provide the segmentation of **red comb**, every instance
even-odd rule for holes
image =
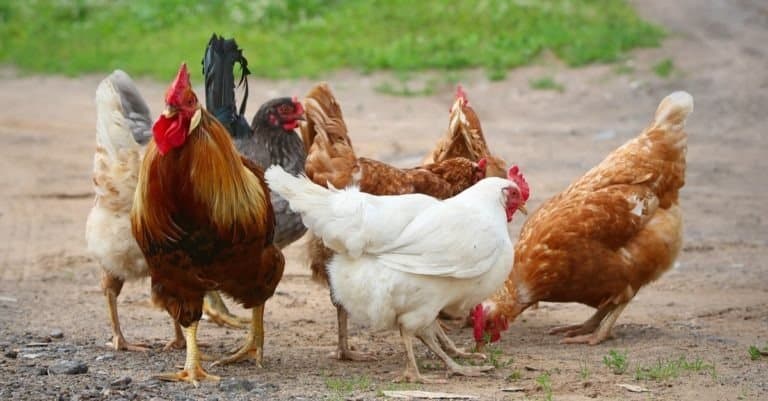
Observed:
[[[485,171],[487,166],[487,159],[485,158],[481,158],[477,163],[479,169]]]
[[[513,165],[508,171],[508,179],[516,183],[521,193],[523,201],[527,201],[529,197],[530,190],[527,182],[520,171],[518,165]]]
[[[171,104],[175,104],[179,103],[179,96],[183,93],[185,89],[191,87],[190,76],[186,64],[187,63],[182,63],[180,67],[174,80],[170,86],[166,95],[166,103]]]

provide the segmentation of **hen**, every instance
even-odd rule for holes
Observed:
[[[515,181],[522,181],[522,176],[511,175],[509,180],[495,177],[484,179],[454,197],[441,201],[425,195],[376,196],[365,193],[355,186],[342,190],[329,189],[315,184],[305,177],[297,178],[275,165],[264,173],[270,187],[288,200],[292,209],[301,213],[304,223],[336,254],[327,267],[335,301],[349,311],[354,318],[368,321],[376,329],[400,329],[408,360],[402,380],[426,382],[433,381],[420,375],[413,351],[412,340],[417,337],[442,359],[451,373],[465,375],[478,375],[492,366],[461,366],[448,355],[485,358],[482,354],[470,354],[458,349],[436,321],[439,311],[461,313],[481,301],[499,287],[499,283],[510,271],[513,255],[507,224],[523,201],[520,187]]]
[[[245,157],[263,169],[275,164],[281,165],[293,174],[303,173],[306,155],[303,143],[295,131],[299,120],[304,120],[302,104],[294,99],[286,97],[273,99],[263,104],[255,115],[250,126],[244,116],[248,95],[248,63],[234,39],[227,39],[213,34],[207,46],[203,62],[203,73],[205,78],[206,100],[206,107],[222,124],[230,134],[238,151]],[[305,234],[306,230],[302,223],[300,216],[289,209],[287,202],[274,192],[270,196],[276,220],[274,243],[281,249],[289,245]],[[205,309],[207,315],[215,320],[220,320],[231,325],[237,325],[240,319],[230,314],[215,291],[206,295],[206,302],[217,307],[213,310]],[[244,85],[244,95],[238,111],[235,102],[235,77],[233,71],[235,63],[240,64],[241,72],[240,85]]]
[[[611,153],[608,157],[561,193],[544,203],[523,225],[515,250],[514,267],[503,288],[475,310],[475,337],[479,344],[488,333],[494,341],[502,328],[536,301],[583,303],[597,309],[596,313],[583,324],[556,328],[550,333],[566,335],[563,342],[598,344],[610,336],[612,327],[623,310],[643,286],[658,278],[671,267],[680,249],[682,240],[682,219],[677,197],[685,179],[687,135],[683,130],[686,118],[693,111],[693,99],[687,92],[675,92],[662,100],[649,127],[638,136]]]
[[[456,91],[455,100],[450,110],[449,127],[445,134],[438,142],[435,148],[423,161],[424,165],[457,157],[463,157],[475,161],[486,159],[488,163],[486,175],[505,178],[507,173],[507,165],[504,160],[491,154],[487,145],[479,119],[475,111],[470,105],[462,86],[458,86]]]
[[[181,372],[162,376],[163,379],[189,381],[196,385],[199,380],[219,378],[207,374],[202,368],[196,340],[197,325],[201,316],[204,292],[214,289],[222,291],[252,310],[252,325],[245,345],[232,356],[217,363],[227,363],[252,357],[261,365],[264,339],[263,322],[264,304],[273,294],[283,272],[284,257],[274,242],[274,216],[267,187],[263,180],[263,170],[238,154],[226,129],[209,113],[201,107],[192,89],[186,65],[182,65],[166,94],[166,109],[153,126],[153,136],[141,167],[131,215],[132,231],[147,261],[151,276],[153,301],[166,309],[168,313],[184,327],[187,350],[185,366]]]
[[[143,278],[149,275],[146,261],[132,235],[129,216],[143,152],[143,147],[151,138],[151,121],[149,109],[129,76],[121,70],[117,70],[99,83],[96,94],[97,120],[96,124],[97,144],[94,156],[93,185],[96,196],[86,223],[86,239],[88,251],[96,258],[102,268],[101,286],[107,301],[108,312],[112,330],[112,341],[107,344],[117,350],[143,351],[148,349],[145,345],[127,343],[123,335],[117,314],[117,299],[125,281]]]
[[[301,127],[304,144],[308,149],[305,170],[309,179],[319,185],[343,188],[349,185],[358,185],[363,192],[375,195],[394,195],[420,193],[443,199],[456,195],[485,176],[486,160],[481,160],[476,163],[464,158],[454,158],[409,169],[400,169],[378,161],[366,158],[357,158],[351,144],[340,106],[327,85],[323,83],[315,86],[308,94],[304,101],[307,119]],[[308,242],[311,267],[315,280],[327,283],[326,265],[333,253],[324,246],[319,238],[313,236]],[[347,314],[343,307],[337,305],[338,326],[338,358],[345,360],[364,360],[372,357],[351,350],[347,342]]]

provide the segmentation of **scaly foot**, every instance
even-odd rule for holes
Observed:
[[[241,361],[247,359],[253,359],[261,369],[263,360],[263,351],[264,337],[263,322],[264,304],[253,308],[252,313],[251,327],[245,344],[234,354],[229,357],[214,362],[212,366],[232,363]]]
[[[135,344],[129,343],[125,340],[123,336],[114,336],[110,342],[105,343],[105,345],[112,348],[116,351],[124,351],[122,350],[131,351],[147,352],[149,349],[148,345],[144,344]]]
[[[346,348],[339,347],[334,355],[337,359],[347,361],[374,361],[378,359],[371,353],[366,353],[358,351],[355,351],[352,347]]]
[[[186,358],[183,371],[173,373],[166,373],[155,376],[157,379],[168,381],[182,381],[190,383],[197,387],[200,381],[208,380],[217,381],[221,379],[217,376],[208,374],[200,365],[200,355],[196,339],[196,333],[198,322],[194,322],[188,327],[184,329],[186,344]]]
[[[598,333],[591,333],[584,335],[572,336],[564,338],[559,342],[562,344],[581,344],[596,345],[607,339],[614,337],[611,334],[603,335],[602,336]]]
[[[437,378],[429,377],[421,375],[418,371],[414,371],[413,369],[406,369],[403,374],[399,376],[392,381],[395,383],[400,383],[404,382],[409,383],[439,384],[446,384],[448,380]]]

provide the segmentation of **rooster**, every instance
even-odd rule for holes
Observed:
[[[459,84],[456,91],[455,100],[450,110],[449,126],[447,132],[438,142],[435,148],[423,161],[424,165],[457,157],[462,157],[475,161],[483,159],[488,160],[487,176],[505,177],[507,172],[507,165],[504,160],[491,154],[487,145],[479,119],[475,111],[470,105],[465,92]]]
[[[153,140],[149,144],[141,167],[131,215],[132,231],[147,261],[151,277],[153,301],[162,307],[184,327],[187,351],[185,366],[181,372],[162,375],[161,379],[186,381],[197,385],[199,380],[219,379],[202,370],[196,338],[197,326],[202,313],[203,298],[206,291],[216,289],[229,295],[246,308],[252,308],[252,324],[246,343],[232,356],[216,363],[227,363],[252,358],[261,366],[264,336],[263,324],[264,304],[273,294],[283,272],[284,257],[274,242],[274,214],[269,200],[270,192],[263,180],[263,170],[238,154],[227,131],[212,115],[202,108],[192,88],[186,64],[182,64],[165,97],[166,109],[153,126]]]
[[[559,194],[545,202],[523,225],[515,250],[514,267],[503,288],[474,311],[475,338],[480,346],[488,335],[495,341],[507,323],[537,301],[562,302],[579,302],[598,309],[594,315],[582,324],[555,328],[550,333],[566,335],[562,342],[597,344],[609,337],[613,326],[623,310],[643,286],[657,279],[672,266],[681,247],[682,239],[682,221],[678,198],[685,179],[687,135],[684,131],[685,120],[693,109],[693,99],[687,92],[675,92],[662,100],[649,127],[612,153],[603,161]]]
[[[409,169],[400,169],[375,160],[356,157],[344,122],[341,108],[327,84],[322,83],[315,86],[306,97],[304,102],[307,118],[301,127],[304,144],[308,149],[305,167],[307,176],[318,185],[331,185],[336,188],[343,188],[349,185],[358,185],[361,191],[375,195],[394,195],[420,193],[443,199],[456,195],[485,176],[486,160],[476,162],[463,158],[454,158]],[[319,238],[313,236],[308,242],[311,268],[315,281],[328,283],[326,267],[333,253],[325,247]],[[343,307],[337,304],[338,340],[337,358],[344,360],[369,360],[373,357],[350,349],[347,340],[347,314]]]
[[[203,74],[205,78],[206,106],[229,132],[239,153],[263,169],[275,164],[281,165],[293,174],[303,173],[306,154],[301,139],[295,132],[299,120],[304,120],[302,104],[294,99],[287,97],[273,99],[263,104],[254,116],[250,127],[244,116],[248,95],[248,62],[234,39],[227,39],[213,34],[207,46],[203,62]],[[274,243],[282,249],[303,236],[306,231],[298,214],[291,211],[287,202],[274,192],[270,196],[276,220]],[[206,294],[205,312],[212,319],[236,326],[242,324],[241,319],[230,314],[216,291]],[[235,63],[239,63],[242,73],[240,84],[245,88],[239,111],[235,104],[235,77],[233,71]]]
[[[355,186],[342,190],[329,189],[315,184],[305,177],[294,177],[276,165],[264,173],[270,187],[288,200],[292,209],[301,213],[304,222],[335,254],[328,267],[333,296],[354,318],[368,321],[376,329],[400,329],[408,360],[407,367],[401,378],[406,381],[429,382],[436,381],[420,375],[411,344],[415,336],[444,361],[450,373],[474,376],[493,367],[489,366],[474,367],[458,365],[449,355],[486,359],[484,355],[468,353],[457,348],[436,321],[440,311],[461,313],[490,295],[509,272],[513,256],[507,225],[523,202],[522,184],[525,180],[511,171],[509,179],[486,178],[456,196],[443,201],[421,194],[394,196],[376,196],[365,193]]]

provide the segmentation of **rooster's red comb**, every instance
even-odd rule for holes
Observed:
[[[483,171],[485,171],[487,166],[487,159],[485,158],[481,158],[477,163],[478,168],[482,170]]]
[[[187,68],[186,63],[182,63],[177,73],[177,75],[172,83],[169,88],[166,95],[166,103],[171,104],[176,104],[179,99],[181,95],[186,89],[191,87],[190,75]]]
[[[528,184],[523,175],[520,171],[518,165],[513,165],[508,171],[508,179],[516,183],[520,191],[523,201],[527,201],[529,197],[530,191]]]

